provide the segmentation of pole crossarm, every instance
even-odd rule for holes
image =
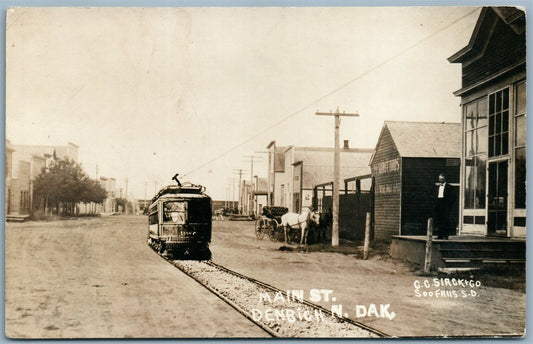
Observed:
[[[329,111],[331,112],[318,112],[318,110],[315,114],[317,115],[324,116],[344,116],[355,117],[359,117],[359,114],[357,113],[347,113],[343,112],[341,113],[338,108],[337,108],[336,112]]]

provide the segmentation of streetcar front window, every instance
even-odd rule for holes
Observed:
[[[186,203],[179,201],[174,201],[172,202],[165,202],[163,207],[164,211],[163,212],[163,219],[165,222],[169,222],[177,224],[184,224],[186,220]]]

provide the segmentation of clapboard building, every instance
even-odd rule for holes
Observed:
[[[301,147],[290,145],[283,148],[283,156],[279,152],[279,147],[273,148],[272,142],[267,148],[271,149],[271,157],[275,157],[269,165],[273,205],[286,207],[292,212],[301,212],[303,207],[312,207],[314,202],[313,198],[316,185],[332,181],[334,174],[334,148],[326,147]],[[369,174],[368,162],[374,149],[364,148],[350,148],[348,140],[345,140],[344,145],[340,150],[340,176],[342,180],[353,176]]]
[[[465,235],[497,236],[515,238],[525,238],[526,234],[526,39],[526,21],[524,12],[514,7],[485,7],[481,12],[468,45],[449,58],[449,62],[462,64],[462,88],[453,93],[461,98],[462,112],[461,188],[460,193],[460,234]]]
[[[391,237],[395,235],[422,235],[426,233],[427,219],[433,216],[433,210],[435,199],[435,184],[440,173],[446,173],[448,182],[459,184],[459,171],[461,139],[459,123],[419,122],[408,122],[386,121],[383,126],[373,155],[370,161],[370,165],[374,182],[374,240],[390,241]],[[457,210],[452,216],[457,218]]]

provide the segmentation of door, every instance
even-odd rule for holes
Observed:
[[[293,207],[294,205],[293,211],[297,213],[300,213],[301,209],[300,204],[300,193],[294,193],[293,196]]]
[[[488,235],[493,236],[507,236],[507,220],[508,198],[508,160],[499,160],[501,161],[489,162],[488,165],[488,220],[487,225]]]

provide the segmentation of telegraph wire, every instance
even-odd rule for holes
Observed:
[[[260,131],[256,134],[231,147],[217,156],[207,161],[195,168],[184,174],[183,177],[187,176],[199,170],[249,142],[269,131],[280,124],[315,105],[324,99],[336,93],[374,71],[380,68],[430,39],[431,38],[452,26],[463,19],[482,8],[479,6],[471,11],[456,19],[437,30],[426,37],[418,41],[367,70],[329,92],[321,96],[310,103],[275,122],[266,128]]]

